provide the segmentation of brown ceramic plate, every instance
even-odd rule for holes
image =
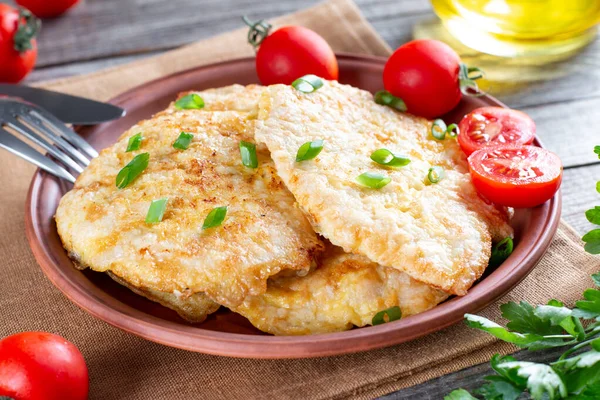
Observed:
[[[210,316],[204,323],[195,325],[186,323],[170,310],[136,295],[114,282],[104,274],[87,271],[81,272],[74,268],[60,242],[53,217],[60,198],[69,188],[65,183],[39,170],[31,183],[27,201],[26,224],[28,239],[36,259],[51,282],[72,301],[93,315],[117,327],[152,341],[187,350],[219,355],[254,358],[292,358],[326,356],[369,350],[405,342],[441,329],[462,320],[464,314],[478,311],[510,290],[532,270],[547,248],[558,226],[561,206],[560,193],[540,207],[517,211],[513,223],[516,235],[514,253],[496,270],[490,271],[462,297],[455,297],[427,312],[391,323],[331,334],[279,337],[267,335],[253,328],[247,320],[224,309]],[[233,84],[248,84],[258,82],[253,59],[249,58],[201,67],[151,82],[127,92],[113,99],[111,103],[127,109],[127,116],[116,121],[80,129],[80,133],[98,150],[111,145],[121,133],[137,122],[166,107],[179,92],[195,89],[199,90]],[[380,89],[384,59],[349,55],[339,55],[340,81],[374,92]],[[477,107],[490,105],[504,106],[490,96],[466,98],[446,117],[446,121],[458,122],[462,116]]]

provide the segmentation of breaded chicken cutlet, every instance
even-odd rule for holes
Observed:
[[[272,85],[265,90],[259,104],[259,121],[255,134],[256,141],[267,146],[280,176],[308,217],[316,231],[347,252],[363,255],[376,263],[403,271],[415,279],[454,294],[463,295],[482,274],[488,263],[493,239],[502,239],[512,234],[507,210],[499,209],[481,199],[472,184],[465,156],[454,139],[436,140],[430,132],[431,122],[375,103],[370,93],[335,81],[324,81],[324,85],[312,93],[304,93],[288,85]],[[387,168],[373,162],[369,156],[378,149],[387,149],[407,156],[412,161],[404,167]],[[297,152],[304,143],[323,139],[323,150],[315,160],[296,162]],[[380,190],[362,186],[356,178],[365,172],[381,173],[392,181]],[[428,182],[428,170],[435,166],[441,167],[446,176],[437,183]]]

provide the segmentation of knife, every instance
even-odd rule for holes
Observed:
[[[120,118],[126,114],[125,110],[110,104],[100,102],[80,97],[69,95],[57,92],[20,85],[6,84],[0,84],[0,95],[6,95],[14,97],[18,97],[43,108],[51,113],[64,122],[77,125],[92,125]]]

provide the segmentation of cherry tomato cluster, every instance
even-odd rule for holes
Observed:
[[[483,107],[475,110],[463,118],[459,125],[458,143],[468,157],[473,184],[482,196],[499,205],[514,207],[534,207],[550,199],[559,188],[562,176],[562,168],[560,160],[556,155],[542,148],[531,146],[535,136],[535,123],[530,117],[519,111],[498,107]],[[414,40],[399,47],[389,58],[383,71],[383,83],[389,97],[402,103],[403,110],[429,119],[443,115],[455,108],[463,95],[480,94],[476,80],[483,76],[482,70],[464,65],[455,51],[444,43],[434,40]],[[253,22],[243,19],[251,27],[247,39],[257,49],[256,67],[259,80],[266,85],[279,83],[289,84],[301,76],[312,74],[331,80],[337,80],[339,73],[335,54],[323,38],[309,29],[297,26],[284,27],[270,34],[271,25],[263,21]]]

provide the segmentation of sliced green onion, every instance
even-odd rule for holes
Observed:
[[[431,131],[433,137],[438,140],[444,140],[448,129],[444,121],[440,119],[435,119],[432,124]]]
[[[489,262],[489,266],[493,268],[497,267],[500,265],[512,254],[514,245],[512,238],[508,237],[493,246]]]
[[[385,105],[395,109],[402,112],[408,111],[406,105],[402,99],[394,96],[389,92],[385,90],[381,90],[376,93],[374,97],[376,103],[381,105]]]
[[[451,137],[457,137],[460,132],[459,126],[457,124],[453,123],[447,126],[446,133]]]
[[[243,141],[240,141],[239,148],[240,146],[240,152],[241,158],[243,165],[249,168],[253,168],[253,169],[258,167],[258,163],[256,151],[256,146],[255,144]]]
[[[375,162],[382,165],[393,167],[397,167],[404,166],[410,163],[411,160],[406,156],[392,153],[389,149],[378,149],[371,154],[370,158]]]
[[[434,166],[429,169],[427,177],[431,183],[437,183],[442,180],[445,176],[445,173],[442,167],[436,166]]]
[[[364,186],[375,189],[379,189],[382,188],[391,182],[391,178],[381,174],[377,173],[370,172],[366,172],[358,176],[356,179],[357,182]]]
[[[177,149],[184,150],[188,149],[190,144],[191,144],[193,138],[193,134],[185,132],[181,132],[179,136],[173,144],[173,147]]]
[[[179,99],[175,103],[175,107],[180,110],[185,109],[201,109],[205,106],[204,101],[198,94],[189,94]]]
[[[317,76],[309,74],[299,78],[292,82],[292,86],[297,90],[304,93],[311,93],[315,91],[323,86],[323,80]]]
[[[379,312],[373,317],[372,322],[372,326],[378,325],[389,322],[400,320],[402,316],[401,310],[398,306],[394,306]]]
[[[132,182],[147,168],[149,161],[149,153],[141,153],[133,158],[123,169],[121,169],[116,178],[116,186],[121,189],[126,187]]]
[[[126,151],[127,152],[136,151],[134,150],[139,150],[140,147],[143,139],[142,133],[141,132],[136,134],[129,138],[128,145]]]
[[[221,225],[225,218],[227,213],[227,206],[223,206],[221,207],[217,207],[211,210],[205,219],[202,228],[203,230]]]
[[[307,142],[302,145],[298,150],[296,158],[296,162],[299,162],[314,159],[319,155],[323,148],[323,140],[314,140],[316,141]]]
[[[169,198],[160,198],[162,199],[153,200],[148,210],[145,222],[148,224],[154,224],[162,221],[166,207],[167,202]]]

